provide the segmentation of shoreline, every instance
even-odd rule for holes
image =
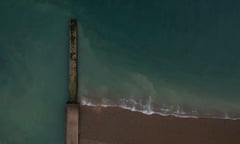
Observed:
[[[201,118],[196,119],[188,118],[180,118],[172,116],[148,115],[143,114],[139,112],[134,112],[120,108],[114,107],[105,107],[81,106],[80,115],[80,143],[82,140],[82,144],[147,144],[145,143],[153,144],[157,144],[161,143],[168,144],[180,143],[191,144],[200,144],[204,143],[213,144],[240,143],[240,139],[239,135],[240,131],[240,121],[238,120],[217,119]]]
[[[131,111],[132,112],[138,112],[147,115],[159,115],[164,117],[171,116],[179,118],[190,118],[197,119],[201,118],[212,119],[219,119],[236,120],[240,120],[240,117],[235,118],[230,116],[228,115],[230,114],[224,114],[222,113],[218,115],[209,114],[209,115],[204,114],[192,115],[186,112],[180,112],[166,113],[153,111],[152,109],[143,110],[139,110],[134,107],[122,105],[118,105],[100,104],[94,104],[90,102],[82,101],[80,102],[81,106],[97,107],[112,108],[118,108]]]

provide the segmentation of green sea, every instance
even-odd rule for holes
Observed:
[[[79,73],[79,100],[83,105],[116,106],[149,114],[173,115],[181,117],[202,117],[236,119],[240,118],[240,22],[240,2],[236,1],[232,2],[225,0],[203,0],[199,1],[189,0],[123,0],[119,1],[113,0],[102,1],[98,0],[24,0],[20,1],[12,0],[0,0],[0,7],[0,111],[1,115],[0,122],[0,144],[43,144],[64,143],[64,106],[68,98],[68,27],[70,18],[76,18],[78,22],[79,61],[78,65]]]

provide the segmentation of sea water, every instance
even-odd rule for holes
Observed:
[[[148,114],[157,113],[167,115],[171,114],[181,116],[194,116],[226,118],[239,118],[240,106],[239,87],[240,81],[239,76],[240,66],[239,49],[240,43],[238,39],[240,35],[239,21],[236,17],[240,15],[240,10],[238,10],[239,3],[232,3],[224,1],[217,1],[213,2],[205,1],[198,2],[192,1],[160,1],[154,0],[150,2],[142,1],[129,1],[125,0],[120,2],[112,1],[104,2],[96,1],[92,2],[88,1],[82,1],[72,6],[68,5],[79,20],[80,44],[80,60],[79,64],[80,78],[80,98],[82,103],[91,105],[120,106],[130,109],[141,111]]]
[[[15,143],[21,144],[64,143],[64,105],[68,98],[68,23],[71,17],[78,19],[79,45],[79,100],[83,105],[116,106],[149,114],[173,115],[181,117],[204,117],[236,119],[240,118],[240,60],[239,55],[240,39],[240,15],[239,2],[229,2],[225,0],[202,1],[186,0],[181,1],[175,0],[153,1],[137,0],[123,0],[119,1],[111,0],[106,1],[72,0],[24,0],[20,1],[10,0],[1,0],[0,5],[0,15],[1,19],[0,28],[0,109],[1,116],[0,123],[0,143],[6,144]]]

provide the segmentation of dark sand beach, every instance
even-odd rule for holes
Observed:
[[[196,119],[192,118],[179,118],[171,116],[166,117],[158,115],[147,115],[137,112],[133,112],[119,108],[111,107],[106,107],[108,108],[101,107],[81,106],[80,135],[80,143],[83,144],[240,144],[240,120],[209,119],[203,118]]]

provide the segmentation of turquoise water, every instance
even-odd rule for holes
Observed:
[[[0,91],[1,96],[0,105],[0,111],[2,115],[0,121],[0,144],[60,143],[64,143],[64,105],[67,100],[68,92],[68,20],[73,17],[78,18],[79,38],[79,64],[80,98],[82,104],[101,105],[115,105],[134,110],[138,110],[148,114],[155,112],[165,115],[170,114],[181,116],[202,116],[224,118],[240,118],[240,99],[239,95],[240,75],[239,41],[240,33],[240,11],[238,2],[232,3],[225,0],[211,1],[206,0],[199,2],[189,0],[179,1],[175,0],[161,1],[153,0],[149,2],[141,0],[104,1],[70,0],[66,1],[50,0],[25,0],[21,1],[4,0],[0,2]]]
[[[85,96],[85,100],[93,103],[97,103],[109,105],[119,104],[125,107],[129,107],[133,109],[147,110],[146,113],[159,112],[166,114],[171,113],[176,113],[200,115],[211,115],[226,116],[226,112],[233,117],[240,111],[239,86],[240,82],[239,75],[240,67],[239,48],[240,44],[238,39],[240,35],[239,20],[240,10],[238,9],[239,3],[232,3],[225,1],[217,1],[213,2],[205,1],[200,2],[190,1],[175,1],[156,1],[146,2],[142,1],[100,2],[95,1],[95,3],[84,1],[77,3],[73,6],[69,5],[73,12],[76,13],[80,23],[80,45],[81,49],[80,58],[81,75],[80,82],[81,96]],[[93,98],[98,100],[93,102]],[[164,107],[164,111],[160,109]]]

